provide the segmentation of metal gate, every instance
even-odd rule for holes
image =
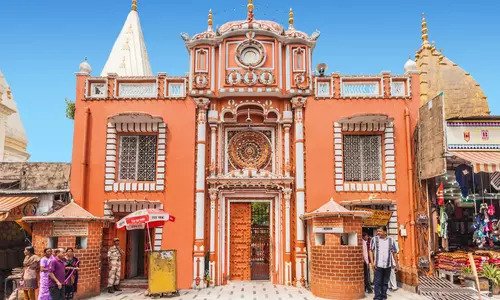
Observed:
[[[251,237],[251,280],[270,280],[270,233],[269,210],[270,204],[262,202],[254,202],[252,205],[252,214]]]

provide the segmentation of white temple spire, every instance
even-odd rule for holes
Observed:
[[[101,73],[101,76],[107,76],[108,73],[115,73],[121,76],[153,76],[148,56],[137,9],[137,1],[134,0],[132,4],[132,8],[119,35],[115,42],[107,61]]]

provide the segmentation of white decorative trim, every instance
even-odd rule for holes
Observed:
[[[163,191],[165,186],[165,170],[166,148],[166,125],[164,122],[144,123],[113,123],[109,122],[107,126],[106,139],[106,153],[104,186],[105,192],[141,191]],[[156,173],[156,182],[122,182],[118,181],[118,173],[117,169],[118,157],[118,139],[117,134],[122,132],[129,133],[157,133],[157,150]]]
[[[329,98],[333,97],[334,83],[333,77],[330,77],[330,80],[318,80],[318,78],[315,78],[315,98]],[[324,94],[321,94],[319,93],[320,89],[320,85],[328,85],[328,93]]]
[[[208,69],[209,63],[209,49],[207,48],[200,48],[195,50],[194,65],[195,72],[207,72],[210,70]],[[199,69],[198,66],[198,61],[200,57],[200,54],[203,50],[205,57],[205,65],[204,67]]]
[[[396,166],[395,157],[394,126],[392,122],[386,123],[342,123],[334,122],[334,160],[335,164],[334,168],[335,188],[336,191],[355,192],[371,192],[375,191],[392,192],[396,192]],[[344,182],[343,165],[343,132],[366,132],[370,131],[375,132],[385,131],[382,136],[383,158],[383,168],[385,176],[381,182]]]
[[[292,68],[293,72],[305,72],[307,68],[306,67],[307,60],[306,57],[306,48],[304,47],[293,47],[292,52]],[[297,53],[300,49],[302,52],[302,68],[296,68],[296,62],[297,64],[296,57]]]

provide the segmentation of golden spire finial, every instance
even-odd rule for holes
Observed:
[[[290,8],[289,13],[289,17],[288,21],[289,25],[289,28],[293,28],[294,26],[294,13],[292,8]]]
[[[421,25],[422,39],[424,45],[428,45],[429,44],[428,37],[428,31],[427,24],[425,16],[425,14],[422,14],[422,21]]]
[[[131,10],[136,11],[137,11],[137,0],[132,0]]]
[[[248,0],[247,9],[247,20],[250,22],[252,22],[254,17],[254,12],[253,14],[254,9],[253,0]]]
[[[208,26],[208,30],[210,31],[212,30],[213,22],[213,14],[211,9],[210,8],[208,15],[208,22],[207,20]]]

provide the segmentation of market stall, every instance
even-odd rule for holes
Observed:
[[[470,275],[470,262],[468,257],[471,252],[480,276],[484,278],[483,270],[485,266],[500,268],[500,198],[499,187],[500,174],[495,164],[484,161],[478,163],[479,157],[485,158],[477,153],[473,155],[467,155],[462,152],[450,152],[448,159],[448,172],[436,180],[436,195],[433,207],[439,246],[434,263],[438,276],[447,278],[451,281],[456,283]]]

